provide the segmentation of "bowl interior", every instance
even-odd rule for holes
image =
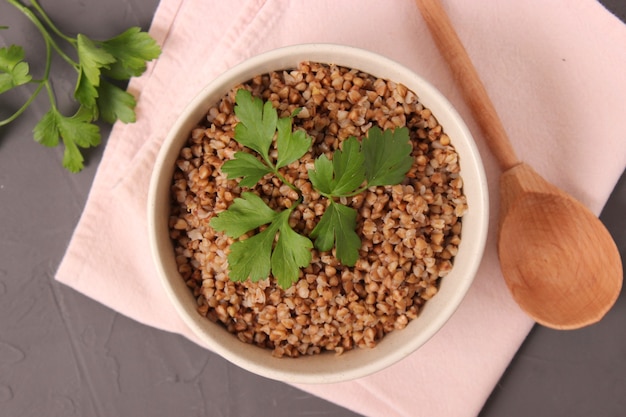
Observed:
[[[486,239],[488,219],[488,200],[487,185],[480,156],[469,131],[454,108],[434,87],[410,70],[380,55],[354,48],[336,45],[311,44],[281,48],[252,58],[228,71],[206,86],[183,112],[167,136],[158,156],[152,176],[149,193],[148,215],[150,239],[157,272],[167,292],[180,315],[193,332],[213,351],[243,368],[266,377],[292,383],[329,383],[358,378],[385,368],[410,354],[437,332],[455,311],[471,284],[482,257]],[[442,280],[439,293],[425,304],[418,318],[410,322],[405,329],[387,334],[374,349],[355,349],[338,356],[331,353],[295,358],[274,358],[271,351],[243,343],[223,329],[197,313],[195,299],[178,273],[168,232],[169,202],[169,189],[176,158],[190,131],[205,114],[208,108],[237,84],[247,81],[257,74],[296,67],[300,62],[307,60],[359,69],[372,75],[402,83],[415,92],[423,104],[431,110],[449,136],[459,155],[465,193],[469,208],[463,219],[462,240],[451,272]]]

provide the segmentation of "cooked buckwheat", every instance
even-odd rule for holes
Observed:
[[[418,316],[422,305],[437,293],[440,280],[449,273],[461,239],[461,218],[467,209],[458,157],[452,142],[429,109],[423,107],[416,94],[405,86],[352,69],[304,61],[297,69],[259,75],[241,85],[236,86],[207,112],[206,118],[193,129],[185,146],[181,149],[171,187],[170,235],[174,245],[179,272],[196,298],[199,313],[222,325],[242,341],[273,350],[273,355],[294,357],[329,351],[340,353],[358,347],[373,347],[389,332],[402,329]],[[299,281],[286,290],[279,288],[272,276],[258,282],[233,282],[228,279],[228,253],[232,239],[208,226],[210,219],[227,208],[242,192],[237,180],[229,180],[221,170],[221,165],[242,147],[232,138],[237,120],[233,110],[235,93],[240,87],[250,90],[253,95],[272,102],[281,117],[289,116],[296,108],[302,107],[294,121],[294,129],[304,129],[315,139],[312,149],[299,160],[282,169],[283,176],[302,190],[303,200],[292,212],[290,224],[298,232],[307,235],[314,229],[326,207],[325,199],[311,187],[307,174],[317,156],[323,153],[330,155],[349,136],[363,137],[372,125],[387,129],[408,126],[413,146],[414,163],[403,183],[394,186],[372,187],[361,194],[341,201],[358,210],[357,231],[362,238],[360,258],[354,267],[344,267],[331,253],[312,250],[312,264],[301,270]],[[251,191],[261,196],[271,208],[290,208],[298,199],[297,193],[274,177],[266,176]]]

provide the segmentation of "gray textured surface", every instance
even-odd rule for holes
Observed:
[[[348,411],[283,384],[251,375],[178,336],[140,325],[54,281],[53,276],[83,208],[104,146],[88,153],[88,166],[80,175],[69,175],[60,167],[61,149],[46,149],[32,140],[31,128],[46,108],[43,101],[9,127],[0,128],[0,416],[85,416],[354,416]],[[481,417],[505,416],[622,416],[626,409],[626,298],[623,292],[616,306],[601,323],[579,331],[561,332],[535,327],[484,407]],[[94,37],[111,36],[132,25],[148,26],[158,0],[114,0],[102,1],[41,0],[53,19],[68,33],[84,32]],[[0,25],[10,25],[13,29],[0,32],[0,45],[14,43],[28,45],[30,62],[39,61],[43,46],[36,31],[13,8],[0,0]],[[621,179],[601,217],[613,234],[624,257],[626,250],[626,177]],[[0,117],[25,98],[19,93],[1,99]],[[65,106],[72,89],[70,81],[55,84]],[[626,4],[621,0],[605,1],[623,20],[626,15]],[[71,71],[59,68],[58,76],[73,80]]]

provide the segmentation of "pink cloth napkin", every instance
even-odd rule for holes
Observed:
[[[441,90],[465,117],[480,146],[489,179],[493,217],[486,252],[473,288],[448,324],[422,348],[396,365],[368,377],[346,383],[298,387],[367,416],[476,416],[533,324],[513,302],[502,280],[496,255],[494,231],[497,217],[499,172],[447,68],[433,44],[415,4],[410,0],[379,1],[375,0],[326,1],[233,0],[227,1],[161,0],[150,31],[163,47],[163,54],[142,77],[132,80],[128,89],[139,97],[136,124],[114,126],[83,214],[55,278],[140,323],[181,334],[198,342],[175,313],[156,277],[148,245],[146,225],[146,201],[150,172],[162,140],[181,110],[203,85],[225,70],[251,56],[276,47],[305,42],[341,43],[376,51],[415,70]],[[626,26],[594,0],[513,0],[449,0],[444,3],[502,118],[520,158],[534,166],[537,171],[599,213],[626,164],[626,118],[622,115],[626,93]]]

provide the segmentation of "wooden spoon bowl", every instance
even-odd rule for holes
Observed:
[[[540,324],[557,329],[574,329],[598,322],[614,304],[622,290],[623,270],[618,250],[611,236],[599,219],[582,204],[566,193],[545,180],[528,165],[519,161],[504,128],[472,63],[439,0],[415,0],[440,51],[448,63],[491,150],[503,171],[500,184],[501,209],[498,238],[498,253],[504,278],[512,295],[521,308]]]
[[[619,252],[610,235],[599,219],[578,201],[546,181],[527,164],[520,164],[505,172],[501,178],[501,219],[499,228],[498,251],[502,269],[510,292],[519,305],[539,323],[549,327],[561,329],[574,329],[598,322],[616,301],[622,287],[622,266]]]

